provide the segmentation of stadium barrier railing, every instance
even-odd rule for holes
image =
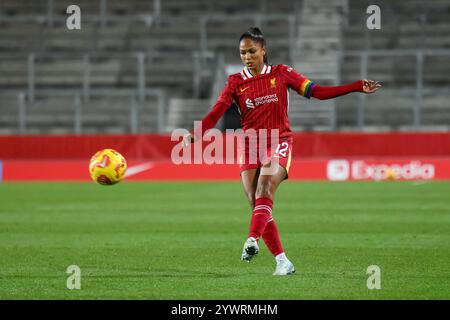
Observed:
[[[415,102],[412,107],[413,113],[413,119],[411,125],[412,130],[421,130],[421,115],[424,105],[423,101],[424,89],[424,61],[427,56],[433,57],[440,56],[445,56],[450,58],[450,50],[446,49],[393,49],[389,50],[375,49],[368,49],[366,50],[343,50],[338,53],[339,65],[341,65],[344,58],[349,57],[358,58],[360,62],[359,61],[360,79],[366,79],[370,78],[369,67],[372,58],[377,57],[385,58],[396,57],[404,58],[405,57],[413,57],[415,60],[415,85],[413,88],[415,91]],[[358,99],[356,121],[356,128],[361,131],[364,129],[365,121],[365,107],[367,96],[365,95],[359,95]]]
[[[90,92],[90,97],[100,98],[105,97],[109,98],[118,97],[122,97],[129,98],[129,105],[122,106],[129,110],[129,123],[130,133],[136,134],[140,132],[139,119],[142,105],[148,97],[156,98],[156,114],[154,114],[156,121],[156,127],[152,130],[146,127],[147,131],[164,132],[167,121],[165,111],[167,103],[167,97],[165,91],[161,89],[146,89],[143,93],[128,89],[92,89]],[[83,105],[88,101],[83,100],[83,95],[81,90],[69,89],[64,90],[40,90],[35,93],[35,97],[49,98],[56,97],[73,97],[73,102],[72,106],[61,106],[64,108],[72,108],[73,112],[73,132],[78,135],[83,133],[83,119],[82,121]],[[9,93],[1,93],[0,96],[13,96],[17,97],[18,115],[17,132],[20,134],[27,134],[27,110],[34,104],[29,99],[25,91],[16,93],[11,92]],[[50,121],[52,115],[48,115]]]
[[[149,0],[149,11],[145,13],[124,16],[111,14],[108,12],[109,0],[98,0],[98,12],[86,14],[82,11],[83,16],[82,17],[83,21],[99,23],[101,27],[105,27],[110,22],[125,22],[136,21],[144,23],[147,26],[158,25],[161,17],[161,0]],[[0,21],[9,22],[30,22],[34,23],[45,24],[49,27],[54,27],[55,23],[62,23],[66,21],[68,15],[58,14],[55,9],[55,4],[56,0],[47,0],[45,5],[42,0],[41,7],[45,8],[45,12],[32,14],[20,14],[12,16],[6,15],[0,15]]]

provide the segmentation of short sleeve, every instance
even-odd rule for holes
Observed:
[[[281,70],[287,86],[291,88],[297,92],[301,95],[309,99],[311,96],[312,88],[316,84],[291,67],[283,65]]]

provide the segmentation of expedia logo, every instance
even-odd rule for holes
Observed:
[[[255,106],[252,100],[248,98],[247,98],[245,102],[246,103],[246,107],[249,108],[254,108]]]

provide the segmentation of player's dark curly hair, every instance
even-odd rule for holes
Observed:
[[[247,30],[247,31],[243,33],[239,39],[239,44],[243,38],[250,38],[253,42],[260,43],[262,47],[266,47],[266,41],[262,32],[258,27],[252,27]],[[264,63],[268,64],[268,61],[267,52],[264,56]]]

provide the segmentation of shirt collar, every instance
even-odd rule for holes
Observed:
[[[242,76],[244,80],[251,78],[253,78],[253,76],[246,66],[245,66],[241,72],[241,76]],[[271,68],[270,64],[269,66],[265,64],[264,65],[262,69],[260,74],[268,74],[271,72]]]

